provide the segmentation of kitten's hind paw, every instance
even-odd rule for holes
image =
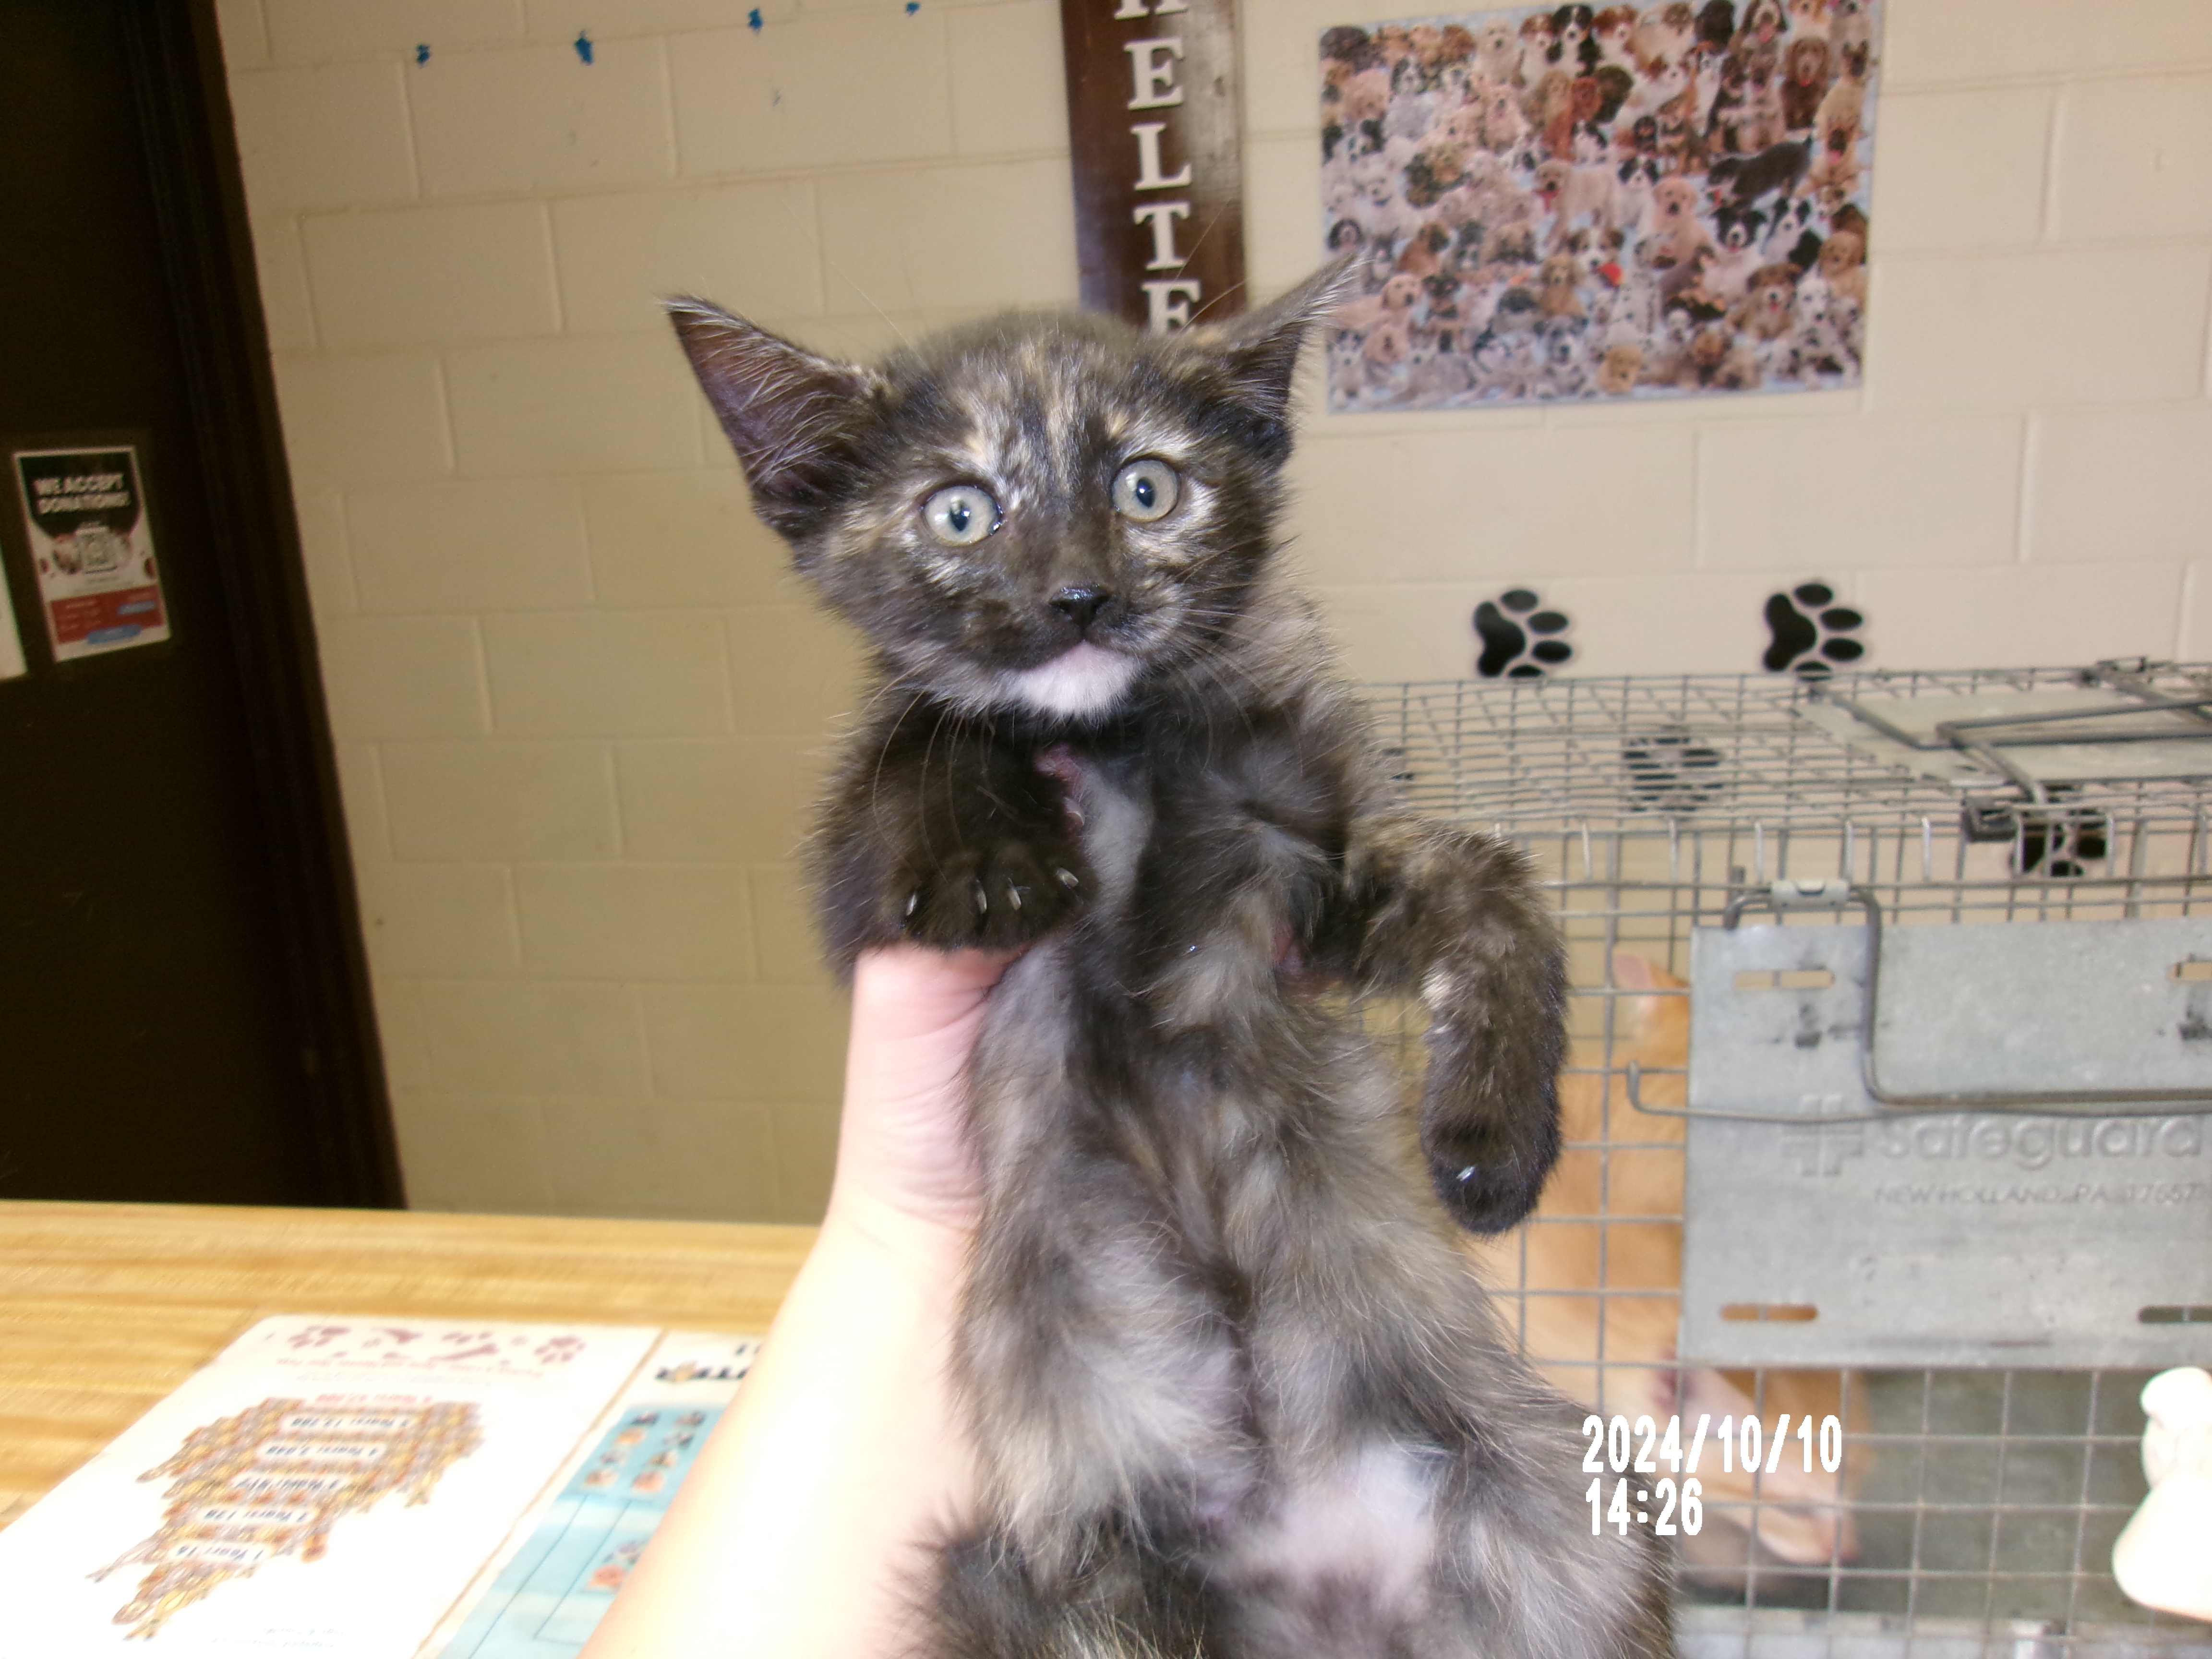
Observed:
[[[1518,1225],[1534,1208],[1559,1152],[1556,1128],[1547,1143],[1516,1148],[1506,1145],[1501,1136],[1465,1133],[1425,1146],[1435,1188],[1458,1225],[1480,1234],[1495,1234]]]
[[[939,949],[1012,949],[1029,943],[1053,930],[1088,902],[1094,887],[1090,870],[1072,848],[1034,848],[1018,842],[1003,842],[986,850],[961,853],[911,871],[896,886],[895,927],[906,937]]]

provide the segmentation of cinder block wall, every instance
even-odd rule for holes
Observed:
[[[1042,0],[222,0],[226,50],[408,1179],[418,1206],[806,1220],[819,1214],[834,1139],[842,1010],[814,962],[789,857],[854,660],[789,582],[657,314],[656,295],[696,289],[823,349],[865,356],[914,331],[1007,305],[1069,303],[1075,283],[1055,4]],[[2212,293],[2212,9],[2199,0],[1890,0],[1880,104],[1868,383],[1860,392],[1567,410],[1315,418],[1297,460],[1294,554],[1328,601],[1357,673],[1380,679],[1465,675],[1474,601],[1519,584],[1570,610],[1588,672],[1743,670],[1758,654],[1759,601],[1778,584],[1820,574],[1869,611],[1878,663],[1929,666],[2212,651],[2207,309]],[[1250,261],[1262,294],[1287,286],[1318,254],[1315,43],[1322,27],[1422,8],[1253,0],[1244,14]]]

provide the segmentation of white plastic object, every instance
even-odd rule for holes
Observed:
[[[2151,1490],[2114,1544],[2113,1573],[2122,1589],[2139,1604],[2212,1622],[2212,1376],[2202,1368],[2184,1367],[2159,1373],[2146,1384],[2140,1401],[2149,1420],[2143,1437],[2142,1460]]]

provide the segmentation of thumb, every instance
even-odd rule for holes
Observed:
[[[837,1185],[848,1198],[875,1200],[899,1210],[957,1224],[968,1224],[981,1198],[981,1178],[967,1135],[964,1109],[967,1066],[991,994],[1012,957],[1006,953],[942,952],[903,945],[867,952],[856,963],[853,1017],[839,1142]]]

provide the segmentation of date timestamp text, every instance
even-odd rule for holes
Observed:
[[[1804,1473],[1812,1473],[1816,1455],[1822,1470],[1835,1474],[1842,1468],[1844,1431],[1838,1416],[1793,1419],[1786,1413],[1778,1414],[1771,1436],[1757,1415],[1723,1417],[1715,1435],[1711,1414],[1701,1414],[1686,1454],[1679,1417],[1668,1418],[1663,1436],[1653,1417],[1588,1416],[1581,1427],[1590,1443],[1581,1468],[1595,1475],[1584,1495],[1591,1508],[1593,1534],[1611,1523],[1624,1536],[1631,1525],[1649,1525],[1656,1535],[1698,1534],[1704,1522],[1704,1491],[1697,1473],[1709,1449],[1718,1455],[1723,1473],[1776,1474],[1794,1438],[1799,1444]],[[1658,1475],[1663,1463],[1669,1474],[1645,1485],[1632,1484],[1632,1475]],[[1607,1502],[1605,1476],[1608,1469],[1616,1476]]]

